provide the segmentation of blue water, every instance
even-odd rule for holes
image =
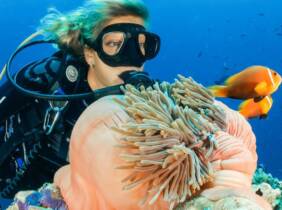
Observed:
[[[162,80],[173,81],[177,74],[181,74],[192,77],[199,82],[205,85],[210,85],[224,76],[230,75],[243,69],[248,66],[257,64],[269,66],[282,74],[282,0],[216,0],[191,0],[159,1],[145,0],[151,13],[151,31],[158,33],[162,40],[160,55],[146,64],[145,69],[151,73],[154,77]],[[1,29],[0,50],[0,66],[4,64],[12,52],[23,39],[34,31],[41,17],[45,15],[48,7],[55,6],[62,11],[66,11],[81,5],[82,1],[74,0],[42,0],[38,1],[18,0],[1,0],[0,9],[0,25]],[[263,120],[251,120],[250,122],[257,137],[257,150],[259,158],[259,163],[264,165],[267,171],[282,179],[282,119],[282,87],[273,95],[274,103],[267,119]],[[223,101],[236,110],[239,101],[227,99]],[[24,55],[31,61],[38,52],[44,54],[41,47],[36,54],[31,51]],[[18,60],[18,65],[24,65],[22,58]]]

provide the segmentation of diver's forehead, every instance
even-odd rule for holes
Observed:
[[[104,28],[110,25],[121,23],[129,23],[141,25],[145,27],[145,23],[143,19],[140,17],[135,16],[131,15],[127,15],[129,16],[124,16],[116,17],[109,21],[104,25]]]

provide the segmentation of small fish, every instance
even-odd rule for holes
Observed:
[[[203,52],[201,50],[197,55],[198,59],[199,58],[203,55]]]
[[[262,100],[256,101],[254,100],[256,99],[248,99],[242,102],[239,107],[239,111],[244,117],[248,119],[258,117],[261,119],[266,118],[270,109],[271,109],[273,102],[271,96],[266,96],[261,99]]]
[[[237,99],[245,99],[256,98],[261,99],[262,97],[270,95],[276,91],[280,85],[282,80],[281,76],[275,71],[269,68],[264,66],[260,66],[256,65],[257,66],[251,66],[236,74],[227,78],[224,82],[224,85],[216,85],[209,87],[209,88],[215,97],[225,97]]]
[[[265,14],[261,12],[257,14],[259,15],[257,16],[265,16]]]
[[[280,32],[276,33],[277,36],[282,36],[282,33]]]
[[[245,33],[243,33],[239,35],[241,36],[239,37],[243,38],[247,36],[247,34]]]

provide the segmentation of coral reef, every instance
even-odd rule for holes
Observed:
[[[261,207],[250,201],[244,198],[240,197],[228,197],[215,201],[210,200],[203,196],[199,196],[189,201],[179,205],[175,210],[197,210],[201,209],[206,210],[222,210],[226,209],[230,210],[235,209],[242,208],[250,210],[256,210],[261,209]],[[274,210],[282,210],[282,197],[281,193],[282,187],[282,182],[278,179],[273,177],[270,173],[266,173],[262,167],[258,167],[254,174],[253,179],[252,187],[253,191],[260,196],[264,197],[267,202],[269,202]]]
[[[202,197],[200,196],[188,202],[186,202],[178,206],[175,210],[237,210],[241,209],[248,210],[265,210],[255,203],[245,198],[239,197],[229,197],[223,198],[217,201],[212,201],[206,198],[207,197]]]
[[[60,190],[55,186],[53,184],[45,183],[41,188],[36,191],[32,190],[28,191],[21,191],[16,194],[14,200],[13,204],[10,205],[7,210],[27,210],[38,209],[45,210],[43,209],[50,210],[54,209],[59,210],[67,210],[67,207],[60,193]]]
[[[263,196],[272,206],[275,210],[281,210],[282,208],[282,181],[277,178],[274,178],[270,173],[266,173],[263,167],[258,167],[253,177],[252,183],[253,185],[253,190],[259,195]]]

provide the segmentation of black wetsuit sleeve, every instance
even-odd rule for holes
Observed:
[[[21,86],[30,90],[37,91],[43,93],[50,93],[53,86],[60,76],[60,69],[62,64],[61,59],[56,56],[51,56],[51,57],[40,60],[27,65],[18,72],[14,77],[17,83]],[[21,92],[14,87],[11,82],[7,80],[0,87],[0,122],[2,122],[9,116],[16,113],[22,109],[29,104],[34,102],[35,98],[30,97]]]

